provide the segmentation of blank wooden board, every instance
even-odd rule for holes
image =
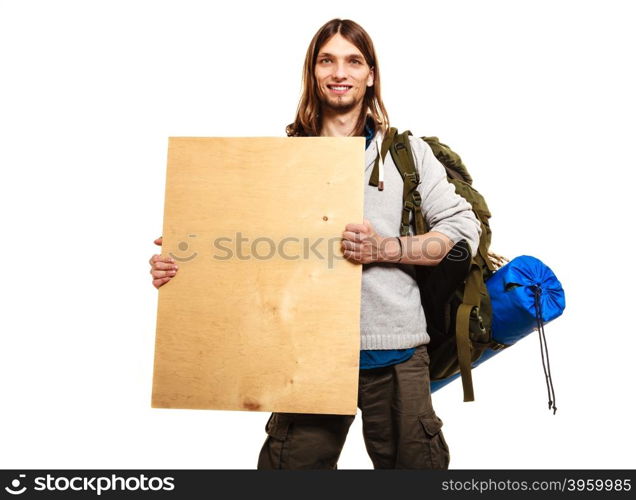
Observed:
[[[363,220],[364,137],[335,138],[315,137],[310,138],[169,138],[162,254],[174,256],[180,269],[175,277],[159,289],[152,400],[153,408],[170,408],[267,411],[336,414],[356,414],[360,341],[359,334],[361,267],[344,260],[339,243],[346,224]]]

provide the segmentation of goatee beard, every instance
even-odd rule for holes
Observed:
[[[360,103],[353,101],[353,100],[349,103],[338,102],[335,104],[328,99],[323,99],[321,103],[323,108],[324,109],[328,109],[335,112],[344,113],[351,111],[357,107]]]

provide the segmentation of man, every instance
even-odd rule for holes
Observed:
[[[334,19],[322,26],[310,43],[304,64],[303,91],[295,121],[286,128],[288,136],[366,136],[366,154],[364,222],[347,224],[342,235],[342,248],[345,259],[363,265],[361,308],[361,348],[358,405],[362,414],[365,444],[375,468],[402,468],[447,469],[450,461],[449,450],[441,429],[442,421],[435,413],[431,401],[426,323],[414,271],[414,265],[436,266],[458,240],[465,239],[476,254],[481,228],[469,205],[447,181],[445,171],[425,142],[417,138],[410,139],[421,182],[418,187],[422,200],[422,209],[430,231],[423,235],[398,237],[401,220],[403,182],[389,154],[384,160],[379,188],[369,185],[372,170],[388,125],[388,116],[381,98],[379,68],[373,44],[368,34],[354,21]],[[265,469],[335,468],[354,416],[274,413],[266,424],[267,438],[259,455],[258,468]],[[176,274],[177,266],[166,257],[156,255],[151,258],[153,284],[158,288]]]

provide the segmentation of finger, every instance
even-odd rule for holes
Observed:
[[[366,228],[366,232],[370,235],[374,235],[376,234],[374,229],[371,223],[368,219],[365,218],[363,223]]]
[[[168,270],[175,269],[175,270],[179,268],[177,264],[170,262],[169,262],[158,261],[153,264],[152,268],[156,270]]]
[[[173,258],[169,256],[159,255],[155,254],[157,255],[153,255],[149,261],[150,265],[152,265],[156,262],[168,262],[173,263],[175,262],[174,258]]]
[[[348,260],[355,263],[360,263],[361,259],[361,255],[359,252],[355,252],[348,250],[347,250],[343,252],[344,257]]]
[[[162,244],[162,236],[161,236],[154,240],[154,242],[155,244],[161,246]]]
[[[359,252],[361,249],[361,244],[358,242],[354,242],[347,240],[343,240],[342,243],[342,248],[347,250]]]
[[[161,270],[151,269],[150,273],[153,277],[155,279],[167,277],[171,278],[175,276],[177,272],[176,270]]]
[[[153,285],[157,288],[158,288],[169,281],[172,278],[167,277],[166,278],[162,278],[153,280]]]
[[[347,224],[346,228],[345,226],[345,231],[350,231],[358,233],[361,232],[367,232],[368,230],[367,226],[363,224],[358,224],[350,223],[352,224]]]
[[[343,232],[343,238],[350,241],[361,241],[362,237],[363,236],[359,233],[354,232],[350,231],[347,231]]]

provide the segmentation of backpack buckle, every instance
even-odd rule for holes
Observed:
[[[415,207],[417,207],[421,206],[421,203],[422,199],[420,194],[419,191],[415,190],[416,191],[413,191],[412,195]]]
[[[419,184],[420,183],[419,176],[417,172],[413,172],[411,173],[405,173],[404,176],[405,177],[409,179],[409,181],[415,184]]]

